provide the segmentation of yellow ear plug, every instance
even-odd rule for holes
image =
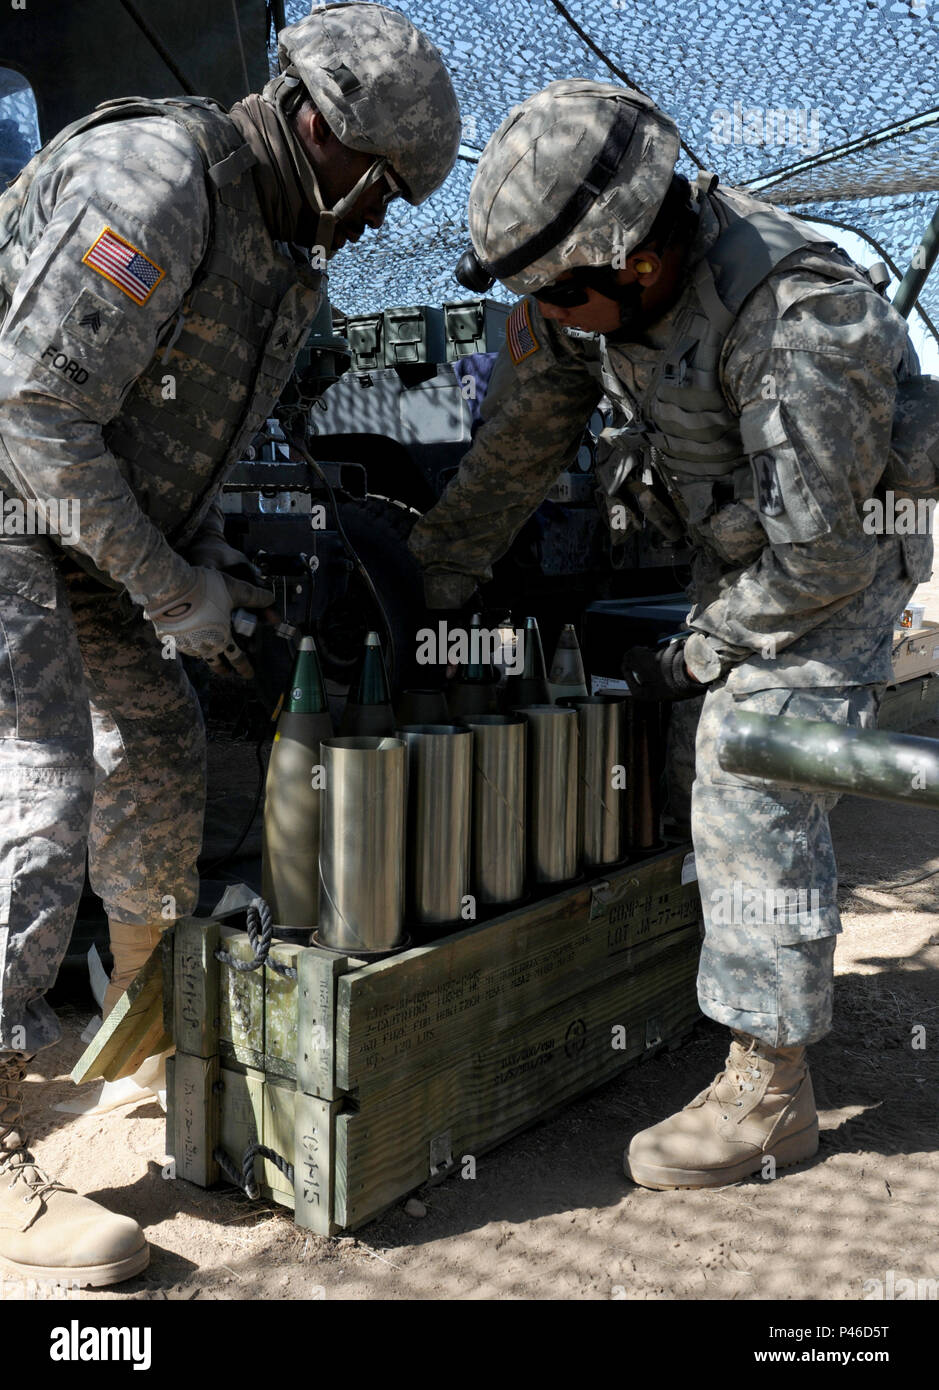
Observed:
[[[636,269],[638,273],[643,274],[651,272],[653,268],[651,264],[647,261],[641,261],[636,263]]]

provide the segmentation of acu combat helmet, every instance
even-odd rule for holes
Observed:
[[[383,167],[370,170],[350,197],[352,202],[388,165],[406,186],[401,193],[411,204],[420,204],[443,183],[455,163],[461,135],[459,108],[452,83],[439,51],[407,18],[381,4],[353,2],[321,5],[300,21],[281,30],[277,37],[282,74],[265,88],[264,97],[278,101],[300,83],[341,142],[354,150],[374,154]]]
[[[470,192],[468,212],[470,234],[482,269],[519,295],[535,292],[576,267],[610,266],[617,254],[625,256],[642,244],[670,187],[680,147],[677,126],[650,99],[633,89],[581,79],[557,81],[515,107],[487,144],[479,162]]]

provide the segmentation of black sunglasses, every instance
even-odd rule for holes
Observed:
[[[535,298],[541,302],[557,307],[569,308],[582,306],[589,301],[588,289],[592,289],[608,298],[616,299],[621,288],[617,278],[618,272],[611,266],[579,267],[573,270],[570,278],[547,285],[533,292]]]

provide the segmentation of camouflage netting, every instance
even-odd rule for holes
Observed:
[[[812,3],[779,0],[764,9],[744,0],[682,0],[568,0],[568,15],[611,63],[676,118],[687,146],[701,164],[732,184],[765,183],[759,194],[803,214],[853,228],[873,240],[870,261],[882,254],[904,271],[939,199],[939,0],[816,0]],[[397,6],[432,37],[447,59],[463,111],[466,149],[479,151],[513,104],[557,78],[572,76],[621,81],[567,20],[559,0],[405,0]],[[474,164],[462,158],[442,191],[419,210],[395,205],[384,229],[335,262],[332,280],[334,301],[360,313],[394,303],[435,302],[464,296],[451,271],[467,240],[465,210]],[[933,273],[920,301],[934,322],[939,320],[939,273]],[[289,22],[309,10],[308,0],[286,0]],[[919,127],[869,139],[931,111]],[[693,174],[696,165],[685,155],[679,168]]]

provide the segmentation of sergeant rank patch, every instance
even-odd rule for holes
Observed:
[[[506,341],[513,364],[517,365],[541,347],[533,331],[530,318],[528,300],[523,300],[513,309],[506,322]]]
[[[142,306],[146,303],[153,291],[165,275],[165,271],[152,262],[144,253],[106,226],[82,260],[133,299],[135,303]]]

